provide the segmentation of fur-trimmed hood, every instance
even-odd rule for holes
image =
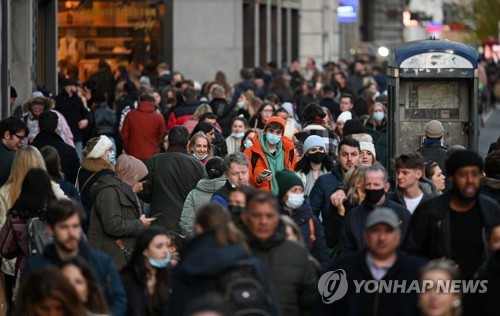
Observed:
[[[486,186],[496,190],[500,190],[500,179],[491,178],[487,177],[483,177],[483,184]]]
[[[28,112],[31,108],[32,106],[36,104],[40,104],[44,106],[45,110],[54,108],[55,103],[53,99],[44,97],[35,97],[26,101],[22,106],[23,112]]]
[[[101,158],[88,158],[83,160],[82,165],[83,168],[91,172],[97,172],[106,169],[112,170],[114,172],[115,170],[114,165],[108,162]]]

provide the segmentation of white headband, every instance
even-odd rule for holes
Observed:
[[[88,153],[87,158],[99,158],[103,156],[105,152],[111,148],[112,148],[112,144],[111,140],[107,137],[103,135],[101,135],[99,140],[91,151]]]

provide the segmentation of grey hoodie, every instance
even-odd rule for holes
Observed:
[[[180,221],[180,226],[184,234],[191,234],[193,231],[194,223],[197,212],[200,207],[209,202],[213,194],[219,190],[226,182],[226,178],[219,178],[211,179],[203,178],[197,183],[196,188],[190,191],[184,203]]]

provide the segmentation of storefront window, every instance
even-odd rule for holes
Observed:
[[[104,60],[109,64],[114,72],[120,65],[129,69],[134,69],[143,74],[154,73],[157,64],[162,61],[164,54],[161,43],[162,33],[162,26],[164,22],[165,9],[161,1],[130,0],[124,1],[94,1],[90,0],[74,1],[66,1],[58,0],[58,68],[61,75],[76,78],[81,81],[87,80],[98,68],[99,61]]]

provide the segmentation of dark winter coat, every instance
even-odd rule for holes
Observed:
[[[234,189],[233,185],[228,181],[226,179],[226,183],[218,190],[214,193],[210,200],[212,202],[216,202],[220,203],[223,207],[228,207],[229,203],[229,196],[230,194]]]
[[[362,203],[346,214],[340,236],[339,243],[339,251],[341,256],[363,250],[365,247],[363,239],[363,233],[365,229],[365,225],[368,214],[375,208],[366,203]],[[387,199],[387,196],[386,199],[382,205],[378,205],[378,207],[386,207],[392,209],[398,216],[400,220],[401,240],[404,240],[411,215],[409,211],[403,206]]]
[[[139,159],[145,161],[158,152],[158,142],[165,131],[165,124],[162,115],[156,112],[153,102],[140,102],[138,108],[129,112],[125,118],[121,132],[123,147],[126,153]]]
[[[115,112],[109,108],[106,102],[101,102],[98,107],[94,110],[94,117],[96,132],[100,135],[105,135],[113,137],[115,136],[116,130],[117,120]]]
[[[137,199],[131,187],[112,175],[106,175],[99,178],[95,184],[91,187],[91,192],[94,202],[92,208],[88,233],[88,243],[94,249],[109,254],[119,269],[125,265],[126,261],[124,250],[120,249],[116,242],[121,239],[126,251],[131,251],[134,246],[136,237],[144,229],[144,225],[139,219],[141,212]]]
[[[431,142],[426,144],[415,151],[419,152],[425,160],[425,161],[429,161],[433,160],[437,162],[444,174],[446,174],[445,162],[448,157],[448,149],[444,147],[438,142]]]
[[[363,280],[369,282],[374,279],[366,262],[366,251],[362,251],[341,258],[335,261],[328,271],[334,271],[338,269],[344,270],[346,274],[348,285],[347,293],[344,297],[331,304],[325,304],[321,302],[321,311],[316,315],[330,315],[363,316],[382,315],[387,316],[412,315],[417,316],[417,302],[418,298],[416,292],[408,293],[401,293],[401,291],[394,293],[379,292],[371,293],[365,292],[362,285],[360,293],[356,293],[355,280],[359,285]],[[424,260],[398,252],[396,261],[386,274],[383,279],[388,283],[392,280],[402,284],[406,280],[406,288],[410,286],[411,282],[418,279],[418,272],[420,268],[425,262]],[[368,288],[372,290],[372,286]]]
[[[331,173],[325,174],[320,176],[316,181],[313,187],[309,196],[309,200],[311,205],[313,214],[319,218],[321,214],[321,217],[323,224],[328,217],[331,204],[330,197],[337,189],[344,189],[345,187],[343,182],[344,174],[341,169],[340,165],[336,164],[333,168]]]
[[[104,294],[108,305],[111,311],[113,316],[122,316],[126,315],[127,305],[127,297],[121,279],[111,258],[107,255],[91,249],[83,240],[79,245],[80,249],[78,256],[84,258],[89,264],[94,272]],[[37,255],[30,257],[25,267],[21,272],[21,284],[24,279],[29,273],[37,268],[48,266],[60,266],[63,262],[57,253],[54,244],[50,244],[44,249],[43,254]]]
[[[340,114],[341,113],[340,109],[340,105],[337,101],[332,98],[328,97],[323,97],[319,102],[320,105],[327,108],[332,115],[334,117],[330,118],[334,121],[336,121],[336,119]]]
[[[72,132],[74,141],[77,142],[82,141],[82,133],[78,126],[79,121],[85,119],[89,119],[89,114],[88,110],[84,107],[83,103],[80,98],[75,93],[71,98],[67,92],[64,91],[55,97],[56,104],[55,109],[62,114],[65,118]]]
[[[108,162],[100,158],[89,158],[82,161],[82,166],[78,172],[76,186],[80,194],[81,199],[84,210],[86,214],[86,220],[82,222],[82,228],[86,234],[87,233],[91,210],[93,203],[93,198],[91,195],[90,190],[92,186],[101,176],[106,175],[114,175],[114,166]]]
[[[231,122],[234,117],[238,115],[233,105],[228,103],[225,99],[219,98],[215,98],[210,102],[210,106],[212,109],[213,113],[217,115],[217,121],[220,126],[222,130],[222,137],[227,138],[231,133]]]
[[[413,214],[409,225],[405,241],[402,248],[409,253],[430,259],[442,258],[443,257],[452,258],[451,247],[451,238],[450,215],[449,203],[452,196],[452,192],[445,192],[444,194],[429,200],[419,205]],[[500,218],[500,206],[493,200],[483,194],[479,194],[477,198],[478,205],[483,221],[483,228],[490,227],[497,223]]]
[[[210,230],[197,236],[189,243],[181,254],[181,260],[174,270],[173,281],[173,285],[169,315],[183,315],[184,311],[196,298],[205,294],[203,287],[199,285],[209,280],[214,278],[241,260],[248,259],[255,268],[261,282],[264,286],[269,297],[276,301],[274,291],[269,281],[269,277],[266,268],[257,258],[250,256],[241,244],[231,244],[225,247],[221,247],[216,244],[215,233]],[[273,315],[279,315],[277,309]]]
[[[324,229],[317,217],[313,215],[311,207],[307,200],[301,207],[293,211],[291,214],[284,209],[280,210],[282,214],[290,216],[299,227],[307,248],[313,257],[320,263],[322,267],[326,267],[329,261],[329,256],[325,240]],[[310,222],[312,219],[313,231],[311,231],[311,226]],[[314,238],[314,241],[311,239]]]
[[[12,165],[15,155],[13,152],[9,151],[7,147],[1,142],[0,143],[0,186],[1,186],[7,182],[9,176],[10,176]]]
[[[498,304],[498,293],[500,293],[500,251],[495,251],[487,262],[484,269],[483,268],[474,280],[479,282],[485,281],[488,283],[483,283],[487,289],[487,292],[480,293],[484,289],[480,286],[475,293],[468,293],[464,294],[463,303],[464,316],[485,315],[491,316],[500,315],[500,304]]]
[[[54,179],[54,182],[56,182],[67,197],[75,201],[80,205],[82,205],[80,194],[74,185],[74,184],[62,179]]]
[[[280,222],[273,236],[268,240],[264,242],[258,240],[246,231],[250,248],[258,259],[267,267],[270,276],[271,282],[276,292],[277,298],[281,308],[282,315],[292,316],[301,315],[310,315],[314,304],[317,291],[317,280],[313,263],[309,260],[307,250],[302,247],[297,243],[286,239],[285,224]]]
[[[34,139],[31,145],[39,149],[45,146],[51,146],[55,148],[59,155],[61,162],[61,169],[65,176],[65,179],[72,183],[75,183],[77,176],[78,170],[80,167],[80,161],[76,152],[75,148],[65,143],[63,139],[54,131],[40,131]]]
[[[135,271],[133,267],[129,268],[128,267],[120,271],[120,275],[123,283],[125,286],[125,290],[127,294],[128,304],[127,316],[168,316],[168,304],[170,300],[168,298],[165,302],[155,313],[150,312],[149,305],[150,296],[144,284],[147,283],[145,275],[141,275],[139,271]]]
[[[138,193],[139,198],[144,201],[151,204],[151,210],[162,214],[152,224],[181,233],[179,224],[183,206],[186,198],[190,191],[195,188],[199,180],[203,178],[204,174],[204,166],[195,158],[187,154],[185,148],[173,147],[169,147],[165,153],[159,154],[152,157],[145,163],[148,170],[148,175],[142,191]]]
[[[388,132],[386,124],[380,125],[375,125],[373,121],[369,119],[365,124],[365,132],[371,136],[375,147],[377,159],[385,168],[388,168]]]

